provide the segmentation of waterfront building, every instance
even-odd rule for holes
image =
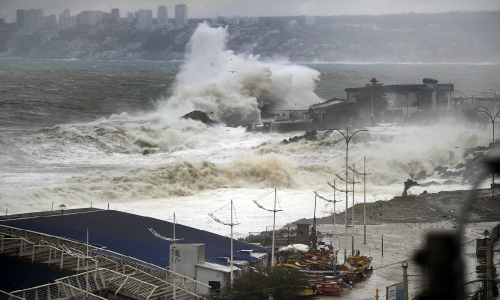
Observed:
[[[450,100],[451,94],[454,90],[454,84],[451,83],[439,84],[437,80],[430,78],[424,78],[422,84],[401,84],[383,85],[383,87],[388,105],[387,106],[387,111],[399,111],[400,115],[403,112],[408,115],[419,110],[424,110],[435,109],[446,110],[450,108]],[[355,88],[346,88],[345,90],[348,101],[357,101],[358,94],[365,88],[363,87],[359,87]]]

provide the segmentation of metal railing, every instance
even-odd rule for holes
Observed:
[[[18,297],[4,291],[0,290],[0,300],[23,300],[22,298]]]
[[[110,290],[115,292],[115,298],[118,293],[135,298],[138,298],[148,300],[156,289],[159,288],[157,286],[112,270],[106,269],[99,269],[63,278],[57,279],[57,281],[90,293],[96,292],[105,289]]]
[[[90,300],[105,300],[105,298],[96,295],[89,292],[62,282],[57,282],[27,289],[15,291],[9,294],[15,297],[14,299],[17,300],[21,299],[28,300],[48,300],[62,298],[74,299],[83,300],[83,299]]]
[[[102,263],[106,262],[114,264],[114,267],[117,272],[125,273],[127,266],[152,276],[169,284],[173,285],[174,281],[177,288],[182,289],[198,297],[204,297],[210,294],[210,286],[182,275],[174,273],[156,265],[131,257],[102,248],[76,241],[27,230],[20,229],[4,225],[0,225],[0,236],[2,239],[2,253],[3,251],[3,239],[22,238],[26,242],[38,245],[33,245],[33,254],[36,246],[42,247],[43,246],[48,247],[50,256],[52,250],[60,252],[61,266],[62,270],[65,252],[60,249],[62,243],[73,252],[82,254],[87,252],[88,246],[88,257],[95,261]],[[77,272],[80,268],[80,258],[76,257],[71,258],[77,260]],[[35,261],[35,253],[31,259]],[[72,256],[67,255],[67,259]]]

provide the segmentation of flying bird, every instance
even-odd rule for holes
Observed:
[[[228,72],[234,73],[237,71],[230,71]]]

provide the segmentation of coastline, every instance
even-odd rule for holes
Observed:
[[[381,200],[374,202],[366,203],[366,225],[376,225],[396,223],[431,223],[444,221],[451,222],[458,222],[462,204],[467,194],[468,190],[456,190],[454,191],[444,191],[437,193],[431,193],[420,195],[410,195],[406,197],[397,196],[392,199],[387,201]],[[491,194],[491,189],[477,189],[473,199],[471,208],[466,219],[468,223],[491,222],[500,220],[500,199],[493,200]],[[364,203],[356,203],[354,207],[354,225],[363,225],[363,217]],[[316,224],[333,224],[333,215],[316,219]],[[339,225],[345,224],[345,211],[336,214],[336,224]],[[302,218],[291,224],[313,224],[314,218]],[[350,206],[347,212],[350,223],[352,214],[352,207]]]

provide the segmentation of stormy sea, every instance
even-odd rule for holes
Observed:
[[[455,85],[455,97],[493,97],[500,89],[500,64],[450,64],[332,63],[322,62],[302,64],[289,62],[285,59],[264,60],[250,54],[238,54],[225,48],[225,29],[200,25],[191,39],[185,60],[169,62],[135,61],[29,60],[0,59],[0,214],[14,214],[57,209],[61,203],[69,208],[93,207],[117,210],[169,220],[175,212],[178,223],[229,236],[229,227],[214,221],[209,213],[226,222],[230,217],[230,200],[234,202],[236,223],[234,234],[239,237],[271,228],[274,214],[259,207],[272,209],[276,198],[277,204],[276,223],[278,227],[302,218],[311,218],[314,212],[315,190],[325,198],[342,200],[344,196],[334,192],[328,183],[344,184],[339,179],[345,173],[346,143],[339,132],[318,132],[318,141],[301,140],[286,144],[281,141],[305,132],[279,133],[247,132],[245,128],[224,126],[241,122],[259,124],[261,120],[260,108],[265,104],[272,109],[307,109],[312,104],[336,97],[346,98],[344,88],[364,86],[374,77],[384,85],[421,83],[424,77]],[[411,175],[425,171],[427,177],[409,191],[414,194],[447,190],[466,190],[471,184],[464,180],[460,165],[468,148],[490,145],[492,137],[491,123],[484,127],[473,126],[457,119],[449,119],[433,125],[395,124],[385,119],[355,136],[349,145],[349,166],[366,174],[366,197],[363,177],[355,178],[355,203],[392,199],[403,191],[404,183]],[[180,117],[194,110],[204,111],[220,125],[212,126]],[[318,199],[316,216],[330,215],[334,209],[329,202]],[[447,179],[434,170],[440,166],[452,171]],[[343,211],[346,205],[344,200],[336,204],[336,211]]]

